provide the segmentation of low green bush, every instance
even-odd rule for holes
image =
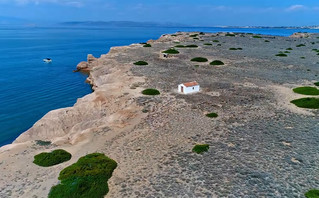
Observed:
[[[284,51],[284,53],[291,53],[288,51]]]
[[[305,57],[300,57],[301,59],[305,59]]]
[[[205,115],[208,117],[213,118],[219,117],[218,116],[218,114],[216,113],[210,113]]]
[[[164,51],[162,51],[162,53],[173,54],[179,54],[179,51],[175,50],[177,49],[172,48]]]
[[[313,190],[309,190],[309,191],[305,193],[305,197],[308,198],[319,198],[319,190],[315,189],[311,189]]]
[[[255,38],[263,38],[261,36],[255,35],[251,37]]]
[[[274,55],[276,56],[283,57],[287,57],[287,55],[283,53],[279,53],[279,54]]]
[[[315,109],[319,109],[319,98],[302,98],[300,99],[293,100],[290,102],[294,104],[298,107],[302,108]]]
[[[307,45],[304,44],[300,44],[295,47],[302,47]]]
[[[142,94],[147,95],[159,95],[160,93],[158,90],[154,89],[146,89],[142,91]]]
[[[202,154],[203,152],[207,152],[209,149],[209,145],[207,144],[202,144],[200,145],[195,145],[192,150],[194,152],[198,154]]]
[[[225,64],[221,61],[219,60],[215,60],[211,62],[210,65],[223,65]]]
[[[197,34],[194,34],[190,35],[190,37],[197,37],[199,35]]]
[[[237,48],[229,48],[229,50],[237,50]]]
[[[242,50],[242,48],[237,48],[237,50]]]
[[[45,152],[39,154],[35,156],[34,155],[34,159],[33,163],[40,166],[44,167],[48,167],[56,165],[67,161],[71,159],[72,155],[66,151],[61,149],[57,149],[59,150],[55,150],[49,153]]]
[[[319,82],[315,82],[314,85],[319,86]]]
[[[219,40],[214,40],[211,42],[219,42]]]
[[[191,60],[191,61],[196,62],[206,62],[209,60],[206,58],[200,57],[196,57],[192,59]]]
[[[100,153],[93,153],[80,158],[77,162],[66,168],[61,171],[58,179],[62,182],[57,185],[52,187],[49,194],[49,198],[99,198],[103,198],[107,194],[109,190],[108,185],[108,179],[111,178],[113,171],[117,167],[117,163],[113,160]]]
[[[217,44],[217,46],[223,46],[221,44]]]
[[[175,48],[196,48],[199,46],[195,45],[191,44],[193,45],[176,45]]]
[[[213,45],[210,43],[204,43],[204,45],[209,46]]]
[[[294,91],[294,92],[299,94],[308,95],[319,95],[319,90],[317,88],[313,87],[299,87],[292,90]]]
[[[135,62],[134,65],[140,65],[138,66],[144,65],[148,65],[148,63],[144,61],[137,61],[139,62]]]
[[[142,46],[144,47],[152,47],[151,44],[146,44],[144,45]]]
[[[271,42],[269,40],[265,40],[264,42]]]
[[[197,48],[198,46],[193,44],[191,45],[187,45],[184,47],[189,48]]]
[[[51,145],[51,141],[50,141],[36,140],[36,144],[42,146],[46,146]]]
[[[292,48],[288,48],[285,50],[294,50]]]
[[[230,33],[226,33],[225,36],[235,37],[235,34]]]

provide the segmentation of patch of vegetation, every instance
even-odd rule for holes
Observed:
[[[221,44],[217,44],[217,46],[223,46]]]
[[[193,34],[189,36],[192,37],[193,37],[193,38],[198,36],[198,34]]]
[[[134,65],[140,65],[138,66],[144,65],[148,65],[148,63],[144,61],[137,61],[139,62],[135,62]]]
[[[142,46],[144,47],[152,47],[151,44],[146,44],[144,45]]]
[[[227,33],[226,32],[225,36],[235,37],[235,34]]]
[[[172,34],[171,36],[176,37],[177,35],[176,34]]]
[[[242,48],[237,48],[237,50],[242,50]]]
[[[34,160],[33,163],[40,166],[44,167],[48,167],[56,165],[67,161],[71,159],[72,155],[66,151],[61,149],[57,149],[59,150],[55,150],[49,153],[44,152],[34,156]]]
[[[160,93],[158,90],[154,89],[146,89],[142,91],[142,94],[147,95],[159,95]]]
[[[199,46],[195,45],[191,44],[193,45],[177,45],[174,47],[179,48],[196,48]]]
[[[265,40],[264,42],[271,42],[269,40]]]
[[[302,47],[307,45],[304,44],[300,44],[295,47]]]
[[[117,163],[113,160],[100,153],[93,153],[80,158],[77,162],[66,168],[61,171],[58,179],[62,182],[57,185],[52,187],[49,194],[48,198],[85,198],[89,197],[102,198],[108,193],[108,179],[111,178],[113,171],[117,167]]]
[[[311,189],[313,190],[309,190],[309,191],[305,193],[306,198],[319,198],[319,190],[315,189]]]
[[[292,48],[288,48],[285,50],[294,50]]]
[[[191,61],[196,62],[206,62],[209,60],[207,58],[201,57],[196,57],[192,59],[191,60]]]
[[[195,40],[199,40],[199,38],[192,38]]]
[[[208,117],[213,118],[219,117],[218,116],[218,114],[216,113],[210,113],[205,115]]]
[[[261,36],[255,35],[251,37],[255,38],[263,38]]]
[[[211,42],[219,42],[219,40],[214,40]]]
[[[291,53],[288,51],[284,51],[284,53]]]
[[[314,85],[319,86],[319,82],[315,82]]]
[[[315,109],[319,109],[319,98],[302,98],[300,99],[293,100],[290,102],[294,104],[298,107],[302,108]]]
[[[198,33],[201,35],[205,35],[205,33],[203,32]]]
[[[175,50],[177,49],[172,48],[167,50],[166,50],[161,53],[174,54],[179,54],[179,51]]]
[[[237,48],[229,48],[229,50],[237,50]]]
[[[203,152],[207,152],[209,149],[209,145],[207,144],[202,144],[200,145],[195,145],[192,150],[194,152],[198,154],[202,154]]]
[[[209,46],[213,45],[210,43],[204,43],[204,45]]]
[[[36,140],[36,144],[42,146],[46,146],[51,145],[51,141],[50,141]]]
[[[319,90],[317,88],[313,87],[299,87],[292,90],[294,91],[294,92],[299,94],[308,95],[319,95]]]
[[[210,65],[223,65],[225,64],[221,61],[219,60],[215,60],[211,62]]]
[[[284,57],[287,57],[287,55],[283,53],[279,53],[274,56]]]
[[[300,57],[301,59],[305,59],[305,57]]]

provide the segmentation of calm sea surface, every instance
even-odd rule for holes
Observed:
[[[128,45],[132,43],[144,42],[150,39],[156,39],[162,34],[169,33],[173,33],[177,31],[230,32],[248,32],[273,35],[288,36],[295,32],[303,31],[310,32],[319,32],[319,30],[279,29],[245,29],[223,28],[113,28],[13,28],[0,26],[0,125],[0,146],[11,143],[15,138],[28,129],[38,120],[49,111],[54,109],[72,106],[77,99],[91,92],[90,86],[84,82],[87,76],[80,73],[73,73],[72,71],[80,61],[84,61],[89,53],[97,57],[108,52],[110,47]],[[47,57],[53,58],[53,62],[49,64],[43,63],[42,59]]]

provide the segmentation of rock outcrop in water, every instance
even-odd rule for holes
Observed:
[[[98,59],[93,56],[92,54],[88,54],[87,58],[87,62],[83,61],[78,64],[75,71],[82,71],[87,72],[94,68],[94,67],[98,65]]]

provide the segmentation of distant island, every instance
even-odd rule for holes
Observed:
[[[58,24],[58,25],[63,26],[76,26],[80,27],[85,26],[96,26],[101,27],[105,26],[122,27],[186,27],[190,25],[185,25],[185,24],[166,22],[162,23],[154,22],[143,22],[125,21],[72,21],[68,22],[63,22]]]

